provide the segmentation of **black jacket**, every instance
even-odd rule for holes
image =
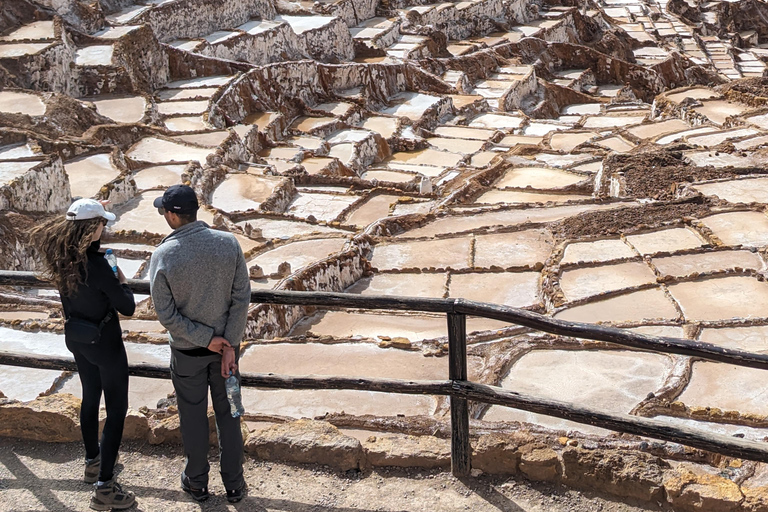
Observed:
[[[74,294],[68,297],[61,295],[61,300],[64,311],[67,318],[71,316],[91,321],[98,324],[102,321],[109,311],[113,311],[113,317],[105,326],[102,332],[101,343],[106,343],[118,341],[122,338],[122,333],[115,310],[125,316],[132,316],[135,310],[135,303],[133,293],[127,285],[120,283],[105,259],[103,253],[99,252],[100,242],[96,241],[90,245],[87,251],[87,276],[84,283],[79,286]]]

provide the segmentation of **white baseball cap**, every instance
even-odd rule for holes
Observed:
[[[66,219],[75,221],[78,220],[87,220],[101,217],[109,221],[110,225],[116,218],[115,214],[106,211],[101,203],[92,199],[79,199],[71,204],[66,214]]]

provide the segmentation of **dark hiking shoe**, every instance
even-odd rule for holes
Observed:
[[[182,474],[181,481],[181,486],[182,490],[190,495],[194,500],[198,502],[202,502],[206,500],[210,497],[207,487],[197,488],[192,487],[189,480],[186,476]]]
[[[86,464],[84,473],[84,477],[83,481],[89,484],[93,484],[97,482],[100,470],[101,454],[92,459],[86,459]],[[119,452],[116,458],[115,463],[119,462]]]
[[[90,459],[86,459],[86,462],[83,481],[89,484],[93,484],[97,482],[100,469],[101,457],[99,453],[96,458]]]
[[[243,485],[238,489],[230,490],[226,490],[227,497],[227,501],[231,503],[236,503],[241,501],[245,495],[246,486],[244,482]]]
[[[124,491],[116,481],[113,479],[100,485],[95,483],[94,488],[94,494],[90,502],[90,508],[99,511],[106,511],[116,509],[120,510],[129,508],[135,504],[135,494],[129,491]]]

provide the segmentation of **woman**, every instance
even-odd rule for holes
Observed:
[[[48,276],[57,286],[66,318],[77,318],[97,325],[104,321],[99,340],[95,345],[78,342],[70,334],[66,340],[67,348],[73,353],[80,377],[83,396],[80,415],[81,430],[86,452],[85,483],[94,483],[94,493],[89,506],[95,510],[123,509],[131,507],[135,501],[134,493],[122,490],[114,477],[113,470],[117,457],[128,405],[128,364],[121,329],[116,311],[126,316],[133,315],[135,308],[134,297],[118,267],[117,277],[100,251],[100,240],[105,224],[115,219],[115,215],[106,211],[100,202],[90,199],[79,199],[72,204],[64,217],[53,218],[33,230],[32,239],[42,256]],[[99,408],[102,392],[106,403],[107,417],[100,443],[98,439],[99,419]]]

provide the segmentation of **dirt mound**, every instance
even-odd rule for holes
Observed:
[[[728,167],[717,168],[710,166],[698,167],[687,161],[681,151],[656,151],[631,154],[613,154],[604,160],[605,179],[616,174],[623,174],[626,186],[623,196],[635,198],[649,198],[657,200],[667,200],[674,199],[680,184],[753,174],[766,174],[768,169],[761,167],[738,168]],[[732,153],[735,149],[731,144],[712,148],[716,157],[719,151]]]
[[[690,201],[662,204],[653,204],[608,210],[588,212],[563,220],[553,225],[551,229],[557,238],[566,239],[622,234],[645,230],[688,217],[698,217],[707,215],[710,211],[710,207],[701,197]]]

